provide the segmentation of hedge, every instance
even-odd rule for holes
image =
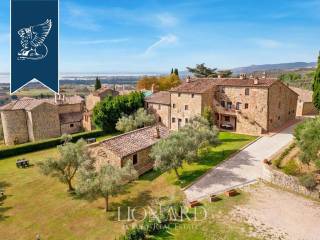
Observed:
[[[4,158],[18,155],[46,149],[54,147],[60,144],[61,144],[61,137],[57,138],[54,138],[46,140],[35,142],[31,142],[1,149],[0,150],[0,159]],[[92,138],[101,136],[105,133],[101,130],[94,130],[96,131],[78,133],[72,135],[72,141],[74,142],[82,138],[86,139],[87,138]]]

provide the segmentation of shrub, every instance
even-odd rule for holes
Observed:
[[[299,171],[299,167],[295,160],[291,159],[293,160],[288,161],[286,165],[283,168],[284,173],[288,174],[289,175],[294,175],[292,176],[298,175]]]
[[[146,235],[143,229],[141,229],[138,225],[137,227],[131,228],[129,228],[126,232],[125,236],[119,239],[124,240],[142,240],[146,239]]]
[[[289,154],[294,147],[296,147],[296,143],[295,142],[293,143],[287,148],[283,151],[279,157],[279,158],[273,160],[272,163],[272,164],[278,168],[280,168],[281,163],[284,158]]]
[[[162,220],[160,223],[156,218],[152,218],[148,217],[143,221],[142,227],[143,225],[143,229],[147,234],[152,235],[153,235],[160,231],[162,227]]]
[[[37,142],[31,142],[14,146],[6,148],[0,150],[0,159],[8,157],[32,152],[45,149],[54,147],[62,143],[62,140],[60,136],[59,138],[55,138],[41,141]],[[72,135],[72,142],[76,142],[78,140],[82,138],[89,138],[101,136],[103,135],[103,131],[99,130],[95,130],[97,131],[79,133]]]
[[[302,185],[307,188],[307,189],[312,190],[317,186],[317,182],[316,182],[314,174],[310,173],[308,174],[306,174],[300,177],[299,176],[299,181],[301,184]]]

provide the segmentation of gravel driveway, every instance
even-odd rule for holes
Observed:
[[[295,125],[292,125],[281,132],[271,136],[264,136],[259,139],[232,157],[211,170],[205,175],[193,184],[184,190],[186,196],[188,201],[199,200],[204,198],[211,194],[216,194],[224,192],[228,189],[235,188],[255,182],[263,174],[262,165],[263,160],[270,157],[279,151],[293,140],[292,132]]]

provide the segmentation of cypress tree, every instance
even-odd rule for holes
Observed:
[[[179,76],[179,73],[177,68],[175,68],[174,73],[176,76]]]
[[[313,87],[313,102],[315,106],[319,111],[320,109],[320,54],[319,52],[317,68],[314,76]]]
[[[173,67],[171,70],[171,74],[175,73],[174,72]]]
[[[101,82],[99,78],[100,77],[97,77],[95,83],[95,90],[97,90],[101,88]]]

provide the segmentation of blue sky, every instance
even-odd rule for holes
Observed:
[[[270,0],[266,1],[256,0],[150,0],[60,0],[60,71],[65,72],[132,72],[169,71],[173,66],[185,71],[185,66],[191,66],[203,62],[212,67],[227,68],[257,64],[302,61],[315,61],[319,50],[320,28],[320,0]],[[0,72],[9,72],[9,0],[0,0]]]

